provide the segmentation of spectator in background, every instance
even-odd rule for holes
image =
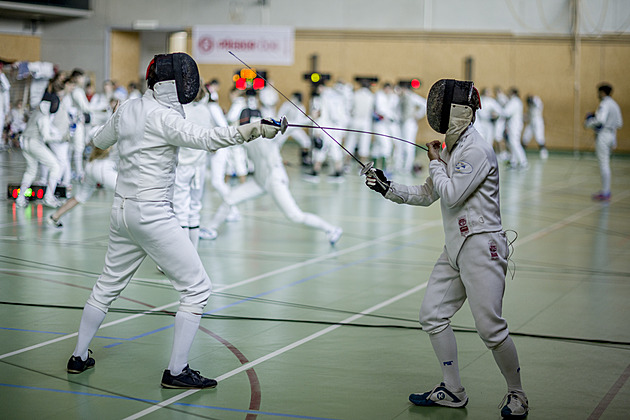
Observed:
[[[619,105],[612,99],[612,86],[606,83],[604,83],[598,86],[598,97],[600,101],[597,111],[593,114],[588,114],[585,123],[585,127],[592,129],[596,134],[596,154],[599,166],[601,178],[601,190],[592,196],[593,200],[600,201],[609,201],[611,197],[611,178],[610,159],[612,152],[616,147],[616,133],[618,129],[622,127],[623,123],[621,111]]]
[[[546,146],[544,121],[543,116],[543,103],[539,96],[528,95],[526,100],[527,106],[527,123],[524,129],[522,142],[525,148],[530,143],[532,138],[534,138],[539,146],[540,156],[542,160],[546,160],[548,157],[548,152]]]

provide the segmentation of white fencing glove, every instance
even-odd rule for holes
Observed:
[[[245,124],[237,127],[237,131],[239,132],[246,142],[253,140],[261,136],[269,139],[274,137],[281,129],[281,127],[273,124],[263,123],[263,119],[255,122]]]

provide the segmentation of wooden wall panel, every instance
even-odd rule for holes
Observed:
[[[39,36],[20,35],[8,34],[0,34],[0,58],[9,61],[40,61],[41,41]]]
[[[618,133],[618,151],[630,153],[630,84],[627,75],[630,64],[630,37],[589,38],[582,41],[580,51],[579,92],[574,86],[573,41],[568,37],[545,38],[529,37],[516,37],[510,34],[445,34],[406,32],[314,31],[298,31],[295,43],[295,61],[293,66],[261,66],[260,70],[266,70],[276,86],[287,95],[297,89],[308,95],[311,86],[301,76],[310,70],[311,54],[318,54],[319,71],[332,74],[334,79],[353,80],[356,75],[375,75],[385,82],[418,77],[424,82],[417,92],[425,98],[432,83],[441,78],[464,78],[464,60],[469,56],[474,58],[473,76],[477,87],[518,87],[523,99],[530,93],[541,97],[545,106],[546,135],[549,147],[556,150],[573,150],[576,140],[580,150],[593,150],[593,133],[583,128],[581,120],[587,112],[596,110],[597,104],[596,85],[605,80],[614,86],[613,96],[620,105],[627,123]],[[226,65],[216,66],[200,65],[203,77],[218,77],[223,84],[221,106],[229,106],[228,95],[232,72],[240,67],[236,62],[234,66]],[[435,136],[424,119],[420,124],[417,141],[423,143]],[[574,125],[574,105],[576,92],[580,94],[578,113],[580,120]]]
[[[139,72],[140,48],[140,37],[138,32],[112,30],[110,38],[110,78],[118,84],[126,87],[130,81],[137,82]]]

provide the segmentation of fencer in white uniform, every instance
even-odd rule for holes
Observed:
[[[611,178],[610,159],[612,152],[616,146],[616,131],[623,126],[622,114],[619,106],[611,96],[612,92],[612,87],[605,83],[598,86],[598,95],[600,102],[597,111],[593,114],[589,114],[585,121],[585,127],[595,130],[596,136],[596,154],[599,166],[601,178],[601,190],[591,197],[597,201],[606,201],[610,200],[611,194]]]
[[[444,80],[435,83],[429,93],[427,101],[429,125],[438,133],[446,134],[444,151],[439,140],[427,144],[429,159],[429,176],[423,185],[409,186],[389,181],[380,169],[367,176],[366,184],[394,203],[427,206],[440,199],[445,237],[445,247],[431,274],[420,311],[420,323],[429,336],[442,369],[443,381],[428,392],[409,395],[410,402],[420,406],[464,407],[469,401],[460,379],[455,336],[450,325],[451,319],[468,299],[478,333],[486,346],[490,349],[507,383],[508,389],[501,412],[502,417],[527,416],[528,402],[521,384],[518,356],[502,313],[502,303],[507,269],[508,245],[501,223],[499,190],[499,171],[496,155],[488,144],[473,127],[474,115],[480,104],[478,93],[471,82]]]
[[[526,147],[531,141],[534,138],[539,147],[540,155],[541,159],[546,160],[548,157],[548,152],[546,147],[545,132],[545,128],[543,114],[544,105],[540,97],[533,95],[528,95],[526,99],[527,107],[527,123],[523,131],[522,142]]]
[[[370,80],[359,79],[360,87],[353,93],[351,105],[350,129],[369,132],[372,128],[374,111],[375,95],[370,89]],[[346,137],[344,146],[353,153],[356,148],[359,160],[365,161],[369,158],[372,138],[371,134],[363,133],[349,132]],[[346,164],[350,162],[351,157],[347,155]]]
[[[75,194],[53,213],[47,219],[47,223],[56,228],[62,228],[63,224],[60,219],[64,215],[78,205],[86,202],[94,193],[99,185],[109,192],[114,192],[116,183],[118,158],[117,145],[113,146],[105,150],[94,147],[85,166],[85,174],[80,183]]]
[[[399,98],[395,91],[393,86],[389,83],[385,83],[382,89],[376,92],[375,97],[375,112],[377,119],[374,123],[374,130],[379,133],[397,137],[401,137],[400,128],[400,107]],[[372,158],[378,163],[381,159],[384,170],[392,170],[388,167],[391,163],[393,147],[393,141],[383,136],[374,136],[371,152]]]
[[[93,139],[94,146],[105,149],[117,144],[120,156],[115,194],[110,221],[109,243],[104,267],[83,310],[75,349],[67,365],[68,373],[80,373],[95,365],[88,348],[113,301],[119,296],[145,258],[149,256],[162,268],[174,287],[180,294],[180,304],[175,317],[173,345],[170,362],[162,377],[161,386],[169,388],[211,388],[217,385],[216,381],[202,376],[187,365],[188,355],[204,309],[211,292],[211,282],[192,243],[174,215],[172,204],[176,162],[179,147],[190,147],[209,151],[253,140],[260,136],[273,137],[279,129],[258,122],[238,127],[207,129],[184,120],[183,104],[191,102],[197,95],[199,88],[199,78],[196,62],[185,53],[155,55],[147,71],[148,89],[142,97],[123,102]]]
[[[489,94],[489,89],[485,88],[481,90],[480,101],[482,106],[476,113],[476,118],[474,124],[475,128],[488,143],[492,149],[494,147],[495,139],[495,123],[502,113],[502,106]]]
[[[521,139],[523,128],[523,103],[519,96],[519,91],[515,88],[511,88],[509,94],[509,99],[503,110],[503,115],[506,119],[506,128],[510,153],[510,168],[515,169],[526,169],[529,167],[526,155],[521,143]]]
[[[345,127],[348,120],[348,110],[346,106],[346,98],[344,94],[344,86],[340,85],[333,88],[327,87],[322,83],[317,86],[318,95],[314,96],[311,108],[316,117],[317,124],[322,127]],[[311,174],[306,174],[304,179],[309,182],[319,182],[319,176],[325,161],[329,159],[332,168],[332,172],[328,179],[331,182],[343,182],[343,160],[344,156],[341,147],[324,132],[318,129],[313,129],[313,136],[320,140],[321,147],[313,147],[312,152],[312,157],[313,165]],[[343,143],[343,132],[335,132],[334,137],[339,143]]]
[[[292,103],[288,101],[283,102],[278,111],[278,116],[285,116],[287,120],[294,124],[303,125],[309,124],[310,120],[303,114],[306,112],[302,101],[302,94],[299,92],[292,92],[291,99]],[[285,132],[275,137],[274,141],[278,144],[279,150],[289,138],[293,139],[299,144],[301,151],[303,162],[311,148],[311,139],[303,128],[299,127],[287,127]]]
[[[404,82],[399,84],[400,89],[400,109],[401,131],[402,138],[410,142],[415,143],[418,129],[418,121],[426,116],[426,99],[412,91],[410,82]],[[394,142],[393,160],[395,172],[403,174],[411,174],[413,170],[413,166],[416,154],[416,146],[403,142]]]
[[[190,239],[196,250],[198,246],[202,203],[205,181],[206,165],[208,154],[207,150],[184,147],[180,147],[178,156],[173,197],[173,208],[175,215],[184,231],[188,233]],[[184,105],[184,109],[187,121],[209,129],[214,127],[210,110],[207,105],[209,96],[204,86],[200,84],[200,90],[198,95],[191,103]]]
[[[20,137],[20,144],[26,163],[26,168],[22,178],[20,189],[16,202],[17,207],[25,207],[27,203],[25,193],[32,184],[36,177],[39,163],[48,167],[47,182],[47,187],[43,202],[46,206],[58,208],[61,204],[54,194],[61,175],[62,166],[56,156],[47,146],[46,142],[60,142],[63,137],[63,133],[56,129],[52,123],[53,115],[59,111],[60,98],[56,94],[62,90],[62,84],[54,80],[49,87],[50,91],[46,91],[43,98],[30,116],[24,131]]]
[[[258,197],[266,193],[270,195],[278,207],[290,221],[323,231],[331,245],[335,245],[341,237],[343,231],[340,227],[332,225],[317,215],[302,211],[296,202],[289,188],[289,179],[277,143],[273,140],[261,139],[255,142],[251,142],[244,145],[248,155],[254,164],[254,169],[253,179],[249,179],[244,183],[233,188],[213,217],[210,227],[216,230],[221,226],[228,216],[230,207],[251,199]]]
[[[90,114],[91,108],[85,92],[85,76],[83,70],[79,69],[74,69],[70,77],[75,86],[70,95],[71,99],[71,105],[70,109],[71,121],[74,127],[71,140],[72,156],[72,161],[74,165],[75,177],[80,180],[84,175],[83,155],[85,150],[87,134],[86,131],[86,121],[91,118]]]

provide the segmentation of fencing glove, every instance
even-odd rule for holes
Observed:
[[[366,179],[365,184],[371,189],[378,192],[384,196],[385,196],[390,187],[390,181],[386,177],[382,170],[378,169],[370,170],[366,175]]]
[[[263,123],[263,119],[255,122],[245,124],[237,127],[237,131],[239,132],[246,142],[248,142],[262,136],[262,137],[267,138],[273,138],[281,129],[281,127],[276,125]]]

